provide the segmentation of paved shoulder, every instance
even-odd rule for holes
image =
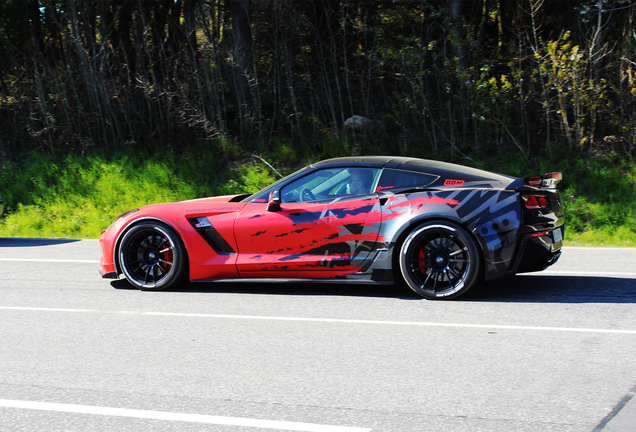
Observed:
[[[100,257],[100,250],[99,241],[95,239],[82,240],[76,239],[38,239],[16,238],[0,238],[0,261],[21,260],[65,260],[70,261],[74,260],[91,261],[98,262]]]

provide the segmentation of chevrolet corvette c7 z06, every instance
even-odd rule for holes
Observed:
[[[144,290],[161,290],[176,287],[182,280],[199,281],[262,279],[309,280],[378,283],[405,283],[418,294],[429,299],[449,299],[462,295],[478,283],[525,272],[542,270],[555,262],[561,254],[564,232],[564,209],[557,187],[562,174],[553,173],[527,178],[517,178],[453,164],[415,158],[374,156],[329,159],[306,167],[253,194],[216,197],[149,205],[132,210],[118,217],[100,238],[102,252],[100,272],[105,279],[123,276],[134,286]]]

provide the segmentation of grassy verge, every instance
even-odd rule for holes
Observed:
[[[262,166],[248,161],[228,164],[221,158],[188,154],[177,157],[171,152],[152,155],[137,153],[85,157],[69,155],[61,159],[53,159],[35,154],[25,163],[3,163],[0,169],[0,194],[5,202],[5,214],[0,220],[0,237],[63,238],[98,238],[102,232],[119,214],[145,204],[185,200],[206,196],[250,192],[278,178]]]
[[[143,204],[183,200],[207,196],[252,192],[277,179],[278,175],[262,159],[255,157],[240,159],[223,145],[179,151],[166,150],[151,154],[137,151],[109,153],[87,157],[72,155],[57,157],[34,154],[21,163],[4,161],[0,165],[0,194],[5,202],[5,213],[0,219],[0,237],[97,238],[117,215]],[[528,163],[515,155],[509,155],[495,162],[468,161],[473,166],[517,176],[533,175],[558,170],[565,174],[560,187],[566,205],[567,217],[566,244],[593,246],[636,246],[636,164],[616,157],[601,157],[587,159],[577,156]],[[303,164],[292,151],[282,151],[265,157],[279,171],[286,174]]]
[[[563,157],[554,157],[535,161],[530,168],[521,158],[508,154],[498,166],[490,166],[488,169],[516,176],[528,176],[555,171],[561,171],[564,177],[559,186],[566,208],[566,237],[565,244],[571,246],[609,246],[636,247],[636,164],[629,159],[615,155],[601,155],[594,157],[584,158],[579,155]]]

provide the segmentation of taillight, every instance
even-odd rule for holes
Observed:
[[[546,236],[550,234],[550,231],[545,231],[541,232],[537,232],[530,235],[530,237],[537,237]]]
[[[525,208],[529,210],[543,208],[548,208],[549,204],[545,196],[526,195],[522,197]]]

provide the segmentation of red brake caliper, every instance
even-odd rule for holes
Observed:
[[[421,261],[418,261],[418,267],[422,267],[418,270],[422,273],[426,273],[426,262],[425,260],[427,255],[425,250],[424,249],[420,249],[418,253],[418,259]]]
[[[173,254],[172,249],[169,249],[170,246],[169,243],[165,243],[163,246],[164,249],[168,249],[163,255],[163,260],[168,262],[161,262],[160,264],[163,269],[167,272],[169,269],[169,264],[167,264],[172,262]]]

